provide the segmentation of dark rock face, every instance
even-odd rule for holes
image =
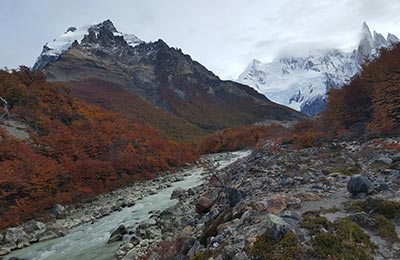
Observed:
[[[365,176],[359,175],[358,174],[353,176],[349,179],[349,180],[347,184],[347,190],[354,196],[361,193],[368,193],[372,188],[372,184]]]
[[[128,232],[127,228],[123,225],[120,225],[111,235],[108,241],[108,243],[119,241],[120,241],[124,238],[122,237],[128,233]]]

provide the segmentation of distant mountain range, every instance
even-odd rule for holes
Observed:
[[[281,57],[269,63],[263,63],[255,59],[247,67],[238,77],[237,82],[248,85],[265,95],[271,100],[309,115],[314,115],[320,113],[326,107],[327,99],[327,93],[330,88],[339,88],[351,81],[349,80],[359,72],[363,63],[367,60],[375,58],[380,48],[387,48],[400,41],[395,35],[389,33],[386,38],[382,35],[374,31],[373,36],[368,26],[365,22],[362,27],[362,35],[357,49],[350,52],[346,52],[338,49],[320,50],[314,51],[310,55],[304,56]]]
[[[110,20],[98,24],[86,26],[79,28],[71,27],[57,39],[46,44],[33,67],[34,71],[44,71],[49,81],[69,82],[76,96],[90,102],[118,111],[133,119],[152,125],[170,137],[177,139],[190,139],[201,134],[228,127],[233,127],[268,120],[287,121],[301,119],[303,115],[289,108],[274,103],[269,100],[250,87],[231,81],[222,81],[217,76],[179,49],[169,47],[164,41],[144,42],[134,35],[124,34],[118,31]]]

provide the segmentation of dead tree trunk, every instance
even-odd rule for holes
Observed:
[[[1,116],[0,114],[0,118],[1,120],[5,119],[8,119],[9,113],[8,107],[8,103],[6,99],[5,99],[1,96],[0,95],[0,100],[3,104],[3,110]]]

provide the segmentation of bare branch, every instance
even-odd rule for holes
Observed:
[[[8,104],[7,100],[5,99],[1,96],[0,97],[0,101],[3,102],[3,112],[0,116],[0,119],[7,119],[9,115]]]

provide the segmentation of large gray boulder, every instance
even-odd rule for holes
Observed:
[[[357,174],[358,175],[353,175],[349,180],[347,184],[347,190],[354,196],[355,196],[361,193],[369,193],[372,189],[372,184],[368,179],[367,177]]]

